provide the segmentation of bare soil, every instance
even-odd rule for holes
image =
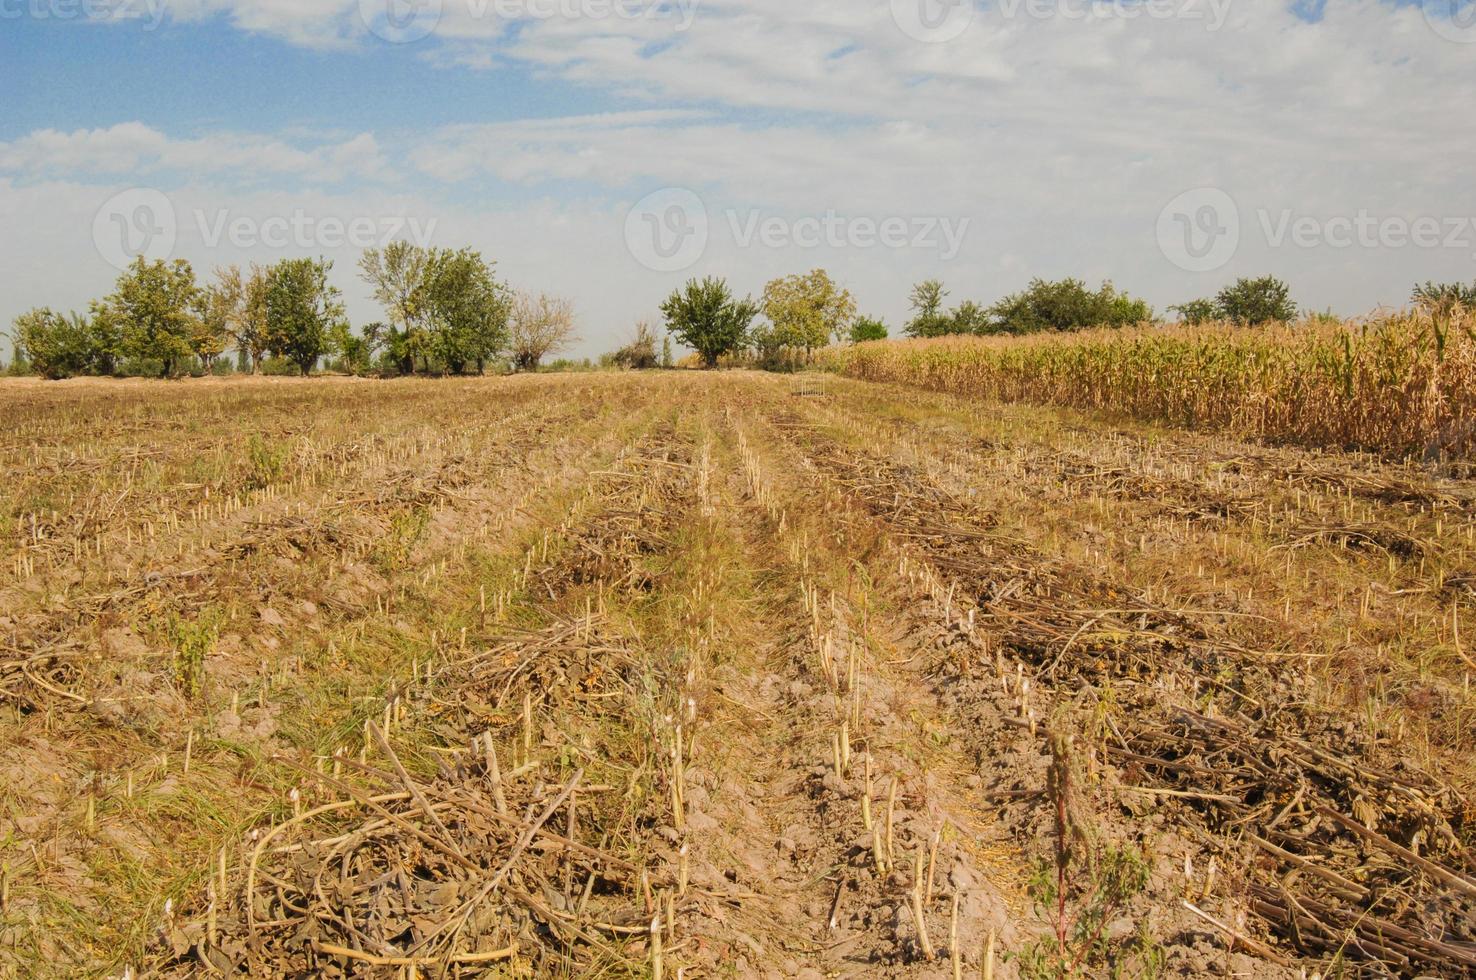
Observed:
[[[851,381],[674,372],[371,383],[340,380],[0,385],[0,976],[1078,976],[1467,976],[1476,974],[1476,708],[1463,629],[1476,593],[1476,492],[1458,469],[1304,452]]]

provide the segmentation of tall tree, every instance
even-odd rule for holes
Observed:
[[[565,350],[577,339],[573,306],[568,300],[544,294],[518,293],[513,300],[508,320],[508,351],[515,368],[520,371],[535,370],[546,355]]]
[[[506,341],[509,310],[503,287],[494,278],[492,266],[484,261],[479,253],[469,248],[457,251],[437,250],[428,254],[418,305],[424,314],[427,351],[452,374],[462,374],[468,365],[475,365],[478,374],[483,373],[487,361],[496,355]]]
[[[676,291],[662,304],[667,330],[687,346],[697,351],[706,367],[715,367],[722,356],[742,349],[746,342],[750,325],[758,313],[758,306],[750,299],[736,300],[724,280],[709,277],[700,281],[693,279]]]
[[[949,317],[943,313],[943,302],[948,293],[940,280],[930,279],[916,285],[910,295],[910,306],[914,314],[904,327],[905,334],[914,337],[934,337],[949,333]]]
[[[117,312],[106,301],[96,301],[91,302],[88,329],[90,338],[89,349],[91,361],[90,370],[97,375],[108,376],[116,373],[119,359],[122,355],[122,326]]]
[[[381,249],[368,249],[363,255],[359,265],[362,279],[371,286],[376,299],[385,310],[391,329],[386,339],[386,345],[404,373],[413,373],[416,358],[426,355],[425,291],[430,255],[428,250],[403,241],[395,241]]]
[[[211,289],[223,312],[231,343],[241,356],[242,362],[252,374],[259,374],[267,352],[267,337],[266,296],[267,270],[253,263],[247,275],[235,265],[216,270],[216,280]]]
[[[201,290],[197,298],[196,321],[190,342],[192,350],[207,374],[212,372],[217,358],[226,350],[231,340],[233,320],[239,298],[221,288],[218,282]]]
[[[763,297],[763,312],[773,325],[778,339],[783,345],[804,350],[807,361],[815,348],[826,346],[833,336],[836,340],[846,339],[856,315],[856,304],[852,294],[836,285],[824,269],[816,269],[805,275],[793,275],[773,280],[766,285]]]
[[[280,261],[267,270],[265,296],[268,348],[272,354],[287,358],[297,365],[304,376],[309,374],[321,358],[332,351],[334,337],[344,318],[344,311],[339,292],[326,278],[332,262],[303,258]]]
[[[118,279],[114,292],[105,302],[119,329],[121,351],[127,356],[141,360],[160,361],[163,376],[170,377],[194,353],[190,343],[196,332],[198,287],[190,264],[183,260],[150,262],[141,256]]]

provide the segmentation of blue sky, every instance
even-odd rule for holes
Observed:
[[[825,266],[856,294],[864,311],[900,324],[912,282],[937,276],[958,300],[990,301],[1038,276],[1111,280],[1163,309],[1244,275],[1281,274],[1304,306],[1355,315],[1403,302],[1418,279],[1476,279],[1476,129],[1463,121],[1476,94],[1476,28],[1468,0],[1395,5],[1374,0],[1328,0],[1322,6],[1266,0],[1000,0],[987,4],[953,0],[426,0],[396,9],[409,35],[397,34],[385,0],[0,0],[0,263],[0,324],[31,307],[79,308],[106,290],[132,249],[190,259],[198,270],[311,253],[330,257],[356,323],[380,317],[354,272],[359,240],[422,234],[431,245],[479,247],[514,287],[567,294],[580,312],[583,355],[616,347],[687,276],[714,274],[755,295],[774,276]],[[58,20],[85,5],[96,16]]]

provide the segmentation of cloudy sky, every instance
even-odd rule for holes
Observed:
[[[1471,0],[1296,0],[599,0],[0,0],[0,325],[30,307],[83,308],[136,252],[187,258],[199,269],[306,254],[329,256],[356,324],[381,317],[354,271],[359,248],[394,238],[480,248],[512,285],[568,294],[579,307],[583,355],[613,348],[685,278],[713,273],[754,294],[771,277],[825,266],[857,295],[862,310],[900,325],[912,282],[940,277],[957,300],[991,301],[1039,276],[1111,280],[1163,309],[1245,275],[1280,274],[1303,306],[1354,315],[1403,303],[1416,280],[1476,280],[1476,11]]]

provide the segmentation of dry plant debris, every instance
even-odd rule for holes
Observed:
[[[0,975],[181,976],[1037,976],[1063,961],[1078,975],[1470,975],[1476,971],[1476,707],[1465,631],[1476,589],[1471,490],[1453,471],[1146,429],[841,379],[802,399],[783,378],[679,373],[396,383],[116,385],[117,412],[87,412],[96,385],[0,388],[12,425],[0,437],[0,772]],[[1041,862],[1055,870],[1054,912],[1037,914]]]

